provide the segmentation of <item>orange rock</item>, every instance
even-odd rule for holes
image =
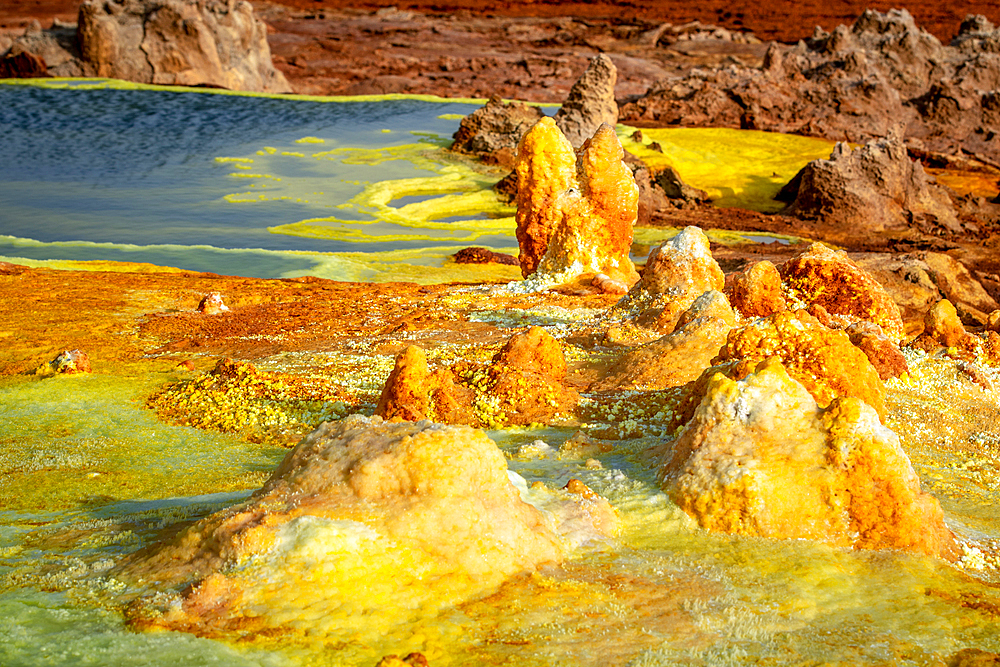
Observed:
[[[942,347],[957,348],[967,353],[974,353],[978,347],[977,338],[966,331],[954,305],[948,299],[942,299],[929,309],[924,318],[924,332],[911,344],[915,347],[929,351]]]
[[[745,317],[765,317],[786,310],[787,306],[782,290],[781,277],[773,263],[765,260],[755,263],[742,272],[734,276],[731,286],[727,290],[727,295],[734,309]]]
[[[512,337],[494,357],[487,374],[489,379],[485,392],[487,403],[495,408],[494,414],[479,414],[485,425],[495,425],[489,421],[495,417],[498,423],[513,425],[523,425],[547,422],[560,413],[572,411],[579,398],[576,391],[564,385],[566,374],[566,362],[560,344],[542,328],[536,326]]]
[[[944,524],[942,510],[934,498],[920,491],[920,483],[895,433],[881,425],[874,409],[856,398],[838,398],[822,410],[804,386],[793,379],[777,359],[768,359],[743,380],[732,380],[719,373],[709,380],[706,394],[678,438],[661,449],[659,475],[663,487],[677,504],[707,530],[773,538],[806,538],[858,549],[898,549],[951,558],[957,557],[953,534]]]
[[[777,357],[793,377],[804,385],[822,408],[838,397],[857,397],[873,407],[881,419],[886,417],[885,389],[877,371],[864,353],[852,344],[847,332],[826,328],[814,317],[803,310],[790,311],[759,319],[732,331],[716,362],[736,361],[740,366],[752,368],[765,359]]]
[[[75,374],[88,373],[92,372],[89,356],[77,348],[72,350],[66,350],[58,354],[53,360],[48,363],[43,365],[36,369],[35,374],[45,376],[55,374],[66,374],[70,375]]]
[[[388,420],[407,421],[418,421],[423,419],[456,424],[472,424],[475,420],[471,413],[472,392],[456,384],[452,372],[446,369],[439,369],[431,373],[425,353],[421,348],[411,345],[397,356],[394,369],[385,384],[376,408],[375,414]]]
[[[607,374],[590,387],[590,391],[605,391],[617,389],[638,389],[655,390],[678,386],[697,379],[725,345],[728,333],[734,324],[734,314],[722,294],[716,290],[703,294],[689,310],[683,314],[675,331],[654,341],[632,349],[608,370]]]
[[[631,286],[639,278],[629,257],[634,225],[637,219],[638,191],[631,171],[622,160],[624,152],[612,126],[605,124],[583,146],[578,160],[571,146],[550,118],[543,118],[522,138],[518,154],[517,236],[519,243],[522,275],[550,279],[555,283],[566,283],[582,275],[604,274],[610,279]]]
[[[681,315],[704,293],[712,290],[721,291],[724,287],[725,278],[721,269],[711,254],[709,240],[699,228],[690,225],[669,241],[665,242],[650,252],[642,277],[611,311],[613,317],[631,320],[637,324],[665,334],[673,331]]]
[[[779,272],[791,296],[801,302],[807,307],[815,304],[821,306],[832,316],[839,319],[844,327],[858,320],[869,321],[881,327],[885,335],[896,341],[903,337],[904,329],[898,307],[888,293],[874,278],[851,261],[843,251],[835,251],[819,243],[813,243],[808,250],[782,265]]]
[[[847,329],[851,342],[867,356],[883,381],[907,373],[909,369],[906,359],[895,342],[883,335],[880,329],[878,331],[870,330],[863,326],[853,325]]]

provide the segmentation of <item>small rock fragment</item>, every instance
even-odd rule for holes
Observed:
[[[201,299],[196,311],[209,315],[213,315],[230,311],[229,307],[224,302],[221,293],[217,292],[212,292]]]
[[[580,148],[588,138],[592,137],[603,123],[613,127],[618,123],[618,108],[615,98],[615,86],[617,79],[617,69],[609,56],[602,53],[592,58],[586,70],[570,91],[568,96],[554,118],[555,122],[574,148]]]
[[[782,290],[781,276],[773,263],[765,260],[752,264],[742,272],[734,276],[726,291],[733,308],[745,317],[766,317],[786,310],[787,306]]]

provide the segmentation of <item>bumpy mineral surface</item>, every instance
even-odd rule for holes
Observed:
[[[608,502],[595,496],[550,493],[545,512],[524,501],[509,476],[503,455],[483,433],[467,427],[447,427],[426,422],[393,424],[357,416],[320,427],[294,449],[250,500],[199,521],[172,539],[137,553],[116,570],[119,577],[159,582],[160,586],[184,591],[180,596],[136,601],[129,613],[136,626],[181,629],[208,635],[221,632],[254,633],[268,628],[291,634],[331,634],[376,637],[400,617],[448,605],[491,588],[513,574],[562,560],[577,544],[602,537],[615,523]]]
[[[569,282],[582,276],[593,277],[600,273],[629,287],[639,279],[629,255],[637,215],[638,191],[631,171],[623,162],[623,149],[612,127],[604,123],[583,146],[578,159],[570,144],[551,118],[543,118],[523,138],[518,149],[517,237],[519,242],[522,275],[553,284]]]
[[[859,399],[835,399],[826,409],[820,409],[807,389],[793,379],[776,359],[763,362],[743,380],[736,381],[719,374],[712,378],[702,401],[678,438],[662,450],[660,475],[663,485],[675,501],[708,530],[776,538],[808,538],[861,549],[898,548],[951,558],[956,557],[956,546],[937,500],[920,490],[920,483],[895,433],[881,425],[875,411]]]

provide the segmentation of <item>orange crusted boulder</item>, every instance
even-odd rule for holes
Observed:
[[[706,394],[676,440],[660,448],[659,480],[672,499],[706,530],[772,538],[806,538],[855,549],[898,549],[954,559],[957,554],[953,535],[944,523],[942,509],[934,497],[920,491],[920,483],[895,433],[881,425],[874,409],[856,398],[838,398],[822,410],[805,387],[793,379],[777,359],[769,359],[743,380],[733,380],[720,373],[709,380]]]
[[[879,325],[885,335],[897,342],[904,336],[903,323],[897,306],[889,294],[874,278],[851,261],[843,251],[836,251],[818,243],[813,243],[808,250],[782,265],[780,273],[791,296],[807,306],[818,305],[845,327],[861,319]]]
[[[704,293],[712,290],[720,291],[724,288],[725,280],[723,272],[711,254],[709,240],[699,227],[689,226],[671,239],[650,251],[642,277],[614,307],[611,313],[613,317],[629,320],[640,326],[646,327],[664,334],[672,332],[682,314]]]
[[[792,376],[804,385],[820,406],[826,406],[837,397],[856,397],[871,406],[882,420],[886,417],[885,389],[877,371],[864,353],[852,344],[849,336],[845,331],[829,329],[807,312],[798,309],[755,320],[744,326],[730,332],[727,343],[716,360],[720,362],[735,361],[744,369],[751,368],[767,358],[777,357]]]
[[[410,345],[397,356],[394,369],[385,384],[374,414],[388,420],[418,421],[424,419],[446,423],[474,423],[471,411],[472,392],[468,389],[455,384],[453,375],[448,369],[439,369],[432,373],[429,368],[425,351],[418,346]]]
[[[553,284],[570,282],[579,277],[603,274],[630,287],[639,278],[629,256],[638,207],[638,190],[631,171],[622,160],[624,152],[612,126],[603,124],[583,146],[579,158],[552,119],[545,117],[523,137],[518,150],[517,236],[520,248],[519,258],[523,277],[536,276]]]
[[[786,301],[783,294],[781,276],[773,263],[765,260],[753,264],[741,273],[735,275],[727,289],[727,295],[734,309],[745,317],[765,317],[786,310]]]

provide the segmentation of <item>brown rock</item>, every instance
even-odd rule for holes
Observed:
[[[856,150],[844,143],[838,143],[829,159],[810,162],[797,177],[800,181],[796,197],[785,213],[811,219],[821,219],[823,223],[840,227],[858,235],[908,227],[914,218],[929,218],[932,226],[942,227],[953,232],[961,230],[953,207],[947,194],[927,177],[920,164],[911,160],[903,143],[896,139],[881,139],[871,141]]]
[[[782,290],[781,277],[773,263],[765,260],[753,264],[733,278],[731,284],[726,291],[727,295],[735,310],[745,317],[765,317],[784,311],[787,307]]]
[[[943,253],[925,252],[918,256],[928,265],[930,275],[945,298],[959,309],[971,313],[979,313],[978,317],[970,318],[978,321],[963,320],[968,324],[985,324],[986,314],[1000,308],[996,300],[988,294],[979,281],[975,279],[962,263],[950,256]]]
[[[874,367],[883,381],[909,372],[908,364],[897,343],[891,340],[874,327],[869,326],[859,323],[850,327],[845,331],[849,334],[851,343],[863,352]]]
[[[464,118],[454,136],[454,142],[450,149],[454,151],[478,156],[486,162],[497,164],[510,168],[514,167],[517,148],[522,138],[545,114],[537,107],[518,102],[505,103],[499,96],[493,96],[485,105]]]
[[[492,263],[508,265],[518,265],[518,259],[505,253],[500,253],[481,247],[468,247],[460,250],[452,256],[455,262],[461,264],[485,264]]]
[[[586,140],[593,136],[602,124],[607,124],[613,128],[618,122],[618,108],[615,98],[615,85],[617,78],[617,70],[610,57],[602,53],[592,58],[586,70],[570,91],[568,96],[554,118],[557,125],[572,145],[579,150]]]
[[[0,78],[39,78],[49,76],[45,61],[40,57],[28,51],[22,51],[18,53],[9,53],[0,58]]]
[[[986,329],[989,331],[1000,332],[1000,310],[994,310],[988,315],[986,323]]]
[[[563,284],[582,276],[600,273],[631,286],[639,278],[629,256],[637,211],[638,193],[631,170],[622,162],[624,152],[611,125],[602,125],[591,139],[585,142],[578,160],[567,141],[550,118],[543,118],[523,139],[518,150],[517,238],[519,242],[522,273],[525,277],[535,276],[540,283]]]
[[[247,2],[216,3],[205,0],[128,1],[114,0],[107,2],[88,0],[79,7],[78,41],[84,69],[90,74],[148,83],[171,85],[207,85],[237,90],[279,93],[292,91],[282,73],[274,69],[268,44],[266,26],[254,16],[252,6]]]
[[[725,280],[723,272],[711,254],[709,240],[699,228],[691,226],[686,228],[669,241],[665,242],[650,252],[642,277],[612,310],[611,315],[617,318],[626,319],[664,334],[673,331],[681,315],[704,293],[713,290],[722,291]]]
[[[947,659],[947,667],[1000,667],[1000,654],[995,653],[976,648],[964,648],[954,654]]]
[[[805,387],[795,381],[775,358],[760,363],[744,380],[732,380],[719,373],[709,380],[705,396],[676,440],[661,447],[659,474],[662,486],[676,503],[706,530],[783,539],[812,539],[856,549],[899,549],[954,559],[957,555],[954,537],[945,524],[939,502],[920,490],[920,482],[895,434],[881,425],[873,408],[857,398],[837,398],[826,409],[820,408]]]
[[[688,322],[673,332],[655,341],[635,348],[627,353],[608,371],[607,375],[591,386],[589,391],[604,391],[624,389],[658,390],[682,385],[697,379],[725,344],[731,324],[718,317],[702,316]]]
[[[885,389],[877,371],[864,353],[852,344],[847,332],[826,328],[813,316],[802,310],[784,312],[765,318],[760,318],[730,332],[727,343],[714,362],[738,361],[737,377],[741,377],[760,362],[772,357],[778,358],[793,378],[805,387],[821,407],[825,407],[838,397],[857,397],[874,408],[880,419],[886,417]]]
[[[36,375],[67,374],[92,373],[90,361],[87,354],[78,349],[64,351],[57,355],[53,360],[36,370]]]
[[[897,341],[902,338],[904,330],[898,307],[882,286],[871,276],[854,264],[843,251],[835,251],[821,244],[814,243],[803,253],[782,265],[780,273],[790,294],[807,306],[819,304],[831,315],[848,325],[858,320],[869,321],[879,326],[885,335]]]
[[[941,299],[942,295],[931,277],[929,265],[914,255],[873,254],[864,254],[855,260],[858,267],[873,277],[886,291],[898,307],[906,336],[911,337],[918,335],[923,329],[923,318],[928,308]]]

